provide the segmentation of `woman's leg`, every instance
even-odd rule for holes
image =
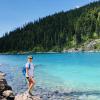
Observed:
[[[29,92],[33,93],[32,92],[32,90],[35,84],[35,80],[31,77],[30,76],[29,83]]]
[[[29,82],[29,77],[26,77],[27,87],[28,85],[28,92],[29,90],[30,85]]]

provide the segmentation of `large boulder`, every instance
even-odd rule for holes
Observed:
[[[0,100],[14,100],[14,96],[15,97],[13,93],[12,89],[7,83],[7,82],[5,78],[5,74],[1,72],[0,73]]]

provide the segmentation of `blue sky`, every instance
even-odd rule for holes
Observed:
[[[70,9],[72,9],[76,7],[79,7],[94,1],[98,1],[96,0],[0,0],[0,37],[6,32],[8,32],[15,29],[16,28],[21,26],[28,22],[33,21],[39,18],[44,17],[50,14],[50,15],[56,13],[54,12],[66,11]]]

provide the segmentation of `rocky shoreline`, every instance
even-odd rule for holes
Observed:
[[[60,51],[62,52],[28,52],[18,53],[20,52],[16,53],[0,53],[0,55],[22,55],[35,54],[55,54],[59,53],[57,54],[62,53],[70,53],[83,52],[84,53],[85,52],[89,52],[87,53],[91,52],[96,53],[96,52],[100,52],[100,50],[83,50],[80,48],[75,49],[77,48],[71,48],[71,49]]]
[[[12,89],[7,83],[6,79],[5,78],[5,74],[1,72],[0,73],[0,100],[14,100],[14,95]]]

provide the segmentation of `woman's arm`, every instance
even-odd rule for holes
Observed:
[[[29,73],[28,70],[30,69],[26,68],[26,77],[29,77]]]

